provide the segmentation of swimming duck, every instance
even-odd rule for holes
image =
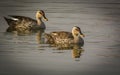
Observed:
[[[43,21],[42,22],[42,18],[46,21],[48,21],[48,19],[47,19],[43,10],[38,10],[36,13],[36,20],[33,19],[29,17],[23,16],[9,15],[11,18],[8,18],[4,17],[4,18],[7,22],[9,26],[6,31],[9,32],[11,32],[24,33],[22,34],[26,33],[30,33],[39,31],[41,29],[45,29],[46,27]]]
[[[84,44],[83,36],[84,38],[85,36],[81,31],[81,30],[78,26],[74,26],[72,29],[72,32],[63,31],[59,31],[51,32],[50,34],[46,33],[45,34],[45,38],[47,39],[47,43],[54,44],[60,45],[59,44],[63,45],[68,44],[66,45],[75,44],[79,44],[81,46],[85,45]]]

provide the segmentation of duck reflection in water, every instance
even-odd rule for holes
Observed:
[[[65,45],[58,45],[56,46],[57,50],[61,51],[62,49],[62,51],[65,50],[73,50],[71,51],[72,57],[72,58],[76,58],[74,59],[80,58],[80,57],[84,51],[84,50],[81,46],[77,44],[71,45],[63,44]],[[77,61],[77,60],[76,59],[76,61]]]
[[[84,49],[77,45],[74,45],[72,51],[72,58],[75,58],[75,61],[79,61],[78,57],[79,59],[80,57],[84,51]]]
[[[9,26],[6,31],[6,32],[10,32],[15,33],[19,35],[27,34],[34,33],[42,29],[43,30],[47,29],[46,28],[46,27],[43,21],[42,22],[42,18],[46,21],[48,21],[48,19],[47,19],[43,10],[38,10],[36,13],[36,20],[29,17],[23,16],[13,15],[9,15],[9,18],[5,17],[4,18],[7,22]]]
[[[38,44],[45,44],[44,31],[44,29],[39,30],[36,34],[36,40]]]

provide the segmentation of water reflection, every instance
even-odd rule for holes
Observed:
[[[84,49],[77,45],[74,45],[72,51],[72,58],[80,58],[81,55],[84,51]]]
[[[34,34],[32,35],[28,35],[24,36],[11,33],[5,32],[4,35],[4,39],[2,40],[6,40],[4,41],[14,44],[19,43],[17,44],[23,43],[21,44],[25,44],[36,43],[33,41],[36,41],[32,38],[34,38]]]
[[[42,29],[36,33],[36,40],[38,44],[40,44],[45,43],[44,34],[45,30],[44,32],[44,29]]]
[[[62,44],[54,46],[56,49],[56,50],[60,51],[55,53],[65,53],[62,51],[66,50],[70,50],[71,52],[71,57],[76,59],[75,60],[75,61],[79,61],[79,59],[84,51],[85,51],[80,45],[76,44],[70,44],[72,45],[68,44],[63,44],[61,45]],[[52,44],[52,46],[53,46],[53,45]]]
[[[77,44],[71,45],[65,44],[61,44],[63,45],[59,45],[55,46],[58,51],[58,52],[55,53],[65,53],[64,50],[70,50],[71,52],[71,56],[74,60],[75,58],[75,61],[79,61],[82,54],[85,50],[79,45]]]

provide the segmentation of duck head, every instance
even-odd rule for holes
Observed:
[[[80,28],[76,26],[75,25],[72,29],[72,35],[75,37],[80,36],[82,38],[86,36],[82,33],[82,32]]]
[[[42,21],[41,19],[43,18],[46,22],[47,21],[49,20],[47,19],[43,10],[39,10],[36,12],[36,16],[37,24],[40,25]]]

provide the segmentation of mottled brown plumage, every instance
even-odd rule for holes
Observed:
[[[45,14],[43,10],[40,10],[36,12],[36,20],[33,19],[29,17],[23,16],[9,15],[11,18],[8,18],[4,17],[7,22],[9,26],[6,31],[9,32],[13,32],[22,33],[23,34],[36,32],[42,29],[45,29],[46,27],[43,21],[42,20],[42,16],[44,20],[47,21],[49,20],[45,17]]]
[[[64,45],[65,44],[69,44],[67,45],[72,44],[78,44],[82,46],[84,45],[84,40],[82,39],[84,36],[84,34],[82,33],[80,28],[76,26],[72,28],[72,34],[71,32],[63,31],[59,31],[51,32],[50,34],[46,33],[45,36],[47,40],[48,43],[58,44],[56,45],[60,44]]]

